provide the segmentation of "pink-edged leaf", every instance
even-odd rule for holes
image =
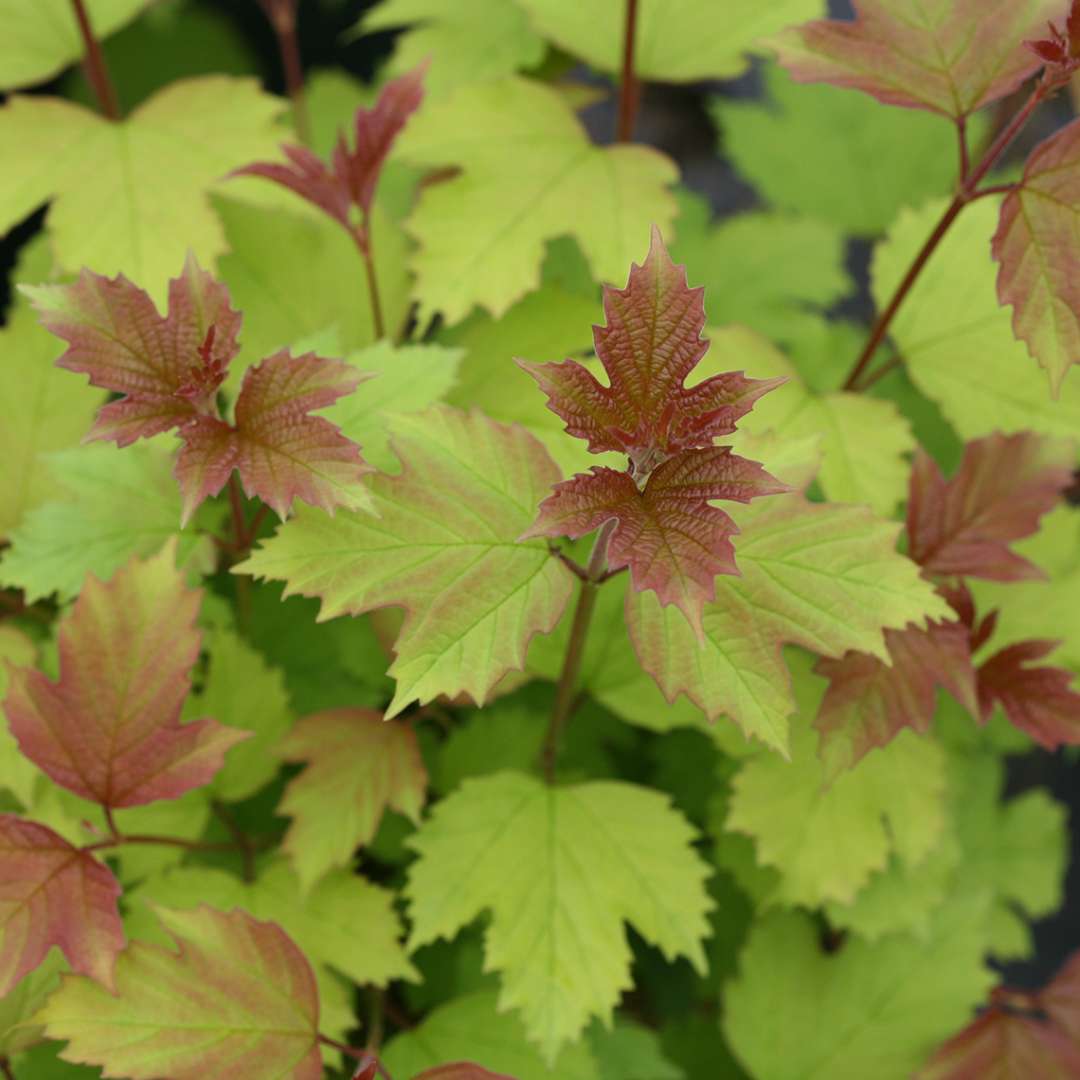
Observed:
[[[606,387],[576,361],[541,364],[516,361],[537,380],[549,399],[548,407],[565,421],[568,433],[588,441],[591,452],[615,451],[629,454],[639,468],[648,471],[661,457],[691,448],[711,446],[713,438],[734,432],[737,421],[750,410],[757,399],[786,380],[782,378],[759,380],[746,378],[741,372],[723,373],[687,389],[683,383],[708,350],[708,342],[700,337],[705,324],[702,288],[688,288],[684,267],[673,263],[655,226],[648,255],[642,266],[632,265],[626,289],[604,288],[605,326],[594,327],[595,348],[610,382]]]
[[[124,947],[125,937],[117,905],[122,888],[107,867],[87,853],[80,851],[45,826],[0,813],[0,998],[7,994],[22,977],[39,966],[52,946],[59,946],[73,969],[112,988],[116,957]]]
[[[83,797],[114,809],[182,796],[185,791],[207,783],[222,766],[226,750],[251,734],[223,727],[211,718],[180,724],[181,708],[190,688],[190,673],[199,651],[199,635],[194,624],[202,593],[187,588],[175,565],[175,545],[170,543],[156,556],[145,561],[132,560],[105,584],[89,575],[70,614],[61,620],[59,633],[60,677],[56,683],[35,670],[13,669],[4,708],[21,751],[58,783]]]
[[[997,284],[1000,303],[1013,306],[1013,330],[1027,344],[1029,352],[1047,372],[1055,395],[1072,364],[1080,360],[1080,279],[1075,270],[1080,257],[1080,120],[1075,120],[1042,143],[1029,157],[1021,184],[1008,194],[1002,205],[999,226],[993,240],[993,255],[1000,265]]]
[[[364,462],[358,446],[343,436],[338,427],[326,419],[309,414],[352,392],[364,376],[349,364],[308,354],[296,358],[283,350],[247,370],[236,405],[234,426],[208,416],[188,424],[181,432],[184,441],[174,470],[184,495],[183,521],[187,520],[204,499],[218,493],[236,468],[247,495],[260,497],[284,519],[295,498],[332,512],[336,506],[361,508],[367,505],[367,494],[358,481],[373,469]]]
[[[992,714],[995,704],[1000,704],[1010,722],[1049,750],[1061,745],[1080,743],[1080,694],[1069,687],[1074,676],[1070,671],[1052,666],[1025,666],[1045,657],[1061,643],[1053,641],[1029,640],[1002,648],[978,668],[978,693],[981,718],[985,723]]]
[[[102,408],[88,437],[124,445],[177,427],[214,410],[214,397],[236,352],[241,317],[230,305],[228,291],[189,256],[181,275],[170,282],[168,316],[159,315],[148,295],[121,275],[110,279],[84,269],[75,284],[25,287],[45,327],[70,345],[57,362],[63,368],[88,375],[92,385],[125,395]]]
[[[340,133],[329,164],[325,163],[309,150],[294,146],[283,147],[289,163],[255,163],[234,171],[233,175],[260,176],[280,184],[317,206],[352,233],[363,245],[367,245],[367,223],[381,171],[395,140],[424,98],[423,81],[428,65],[426,61],[415,69],[386,83],[372,108],[358,107],[353,120],[353,144],[351,148],[344,133]],[[353,222],[352,209],[359,210],[361,221]]]
[[[918,1075],[918,1080],[1053,1080],[1071,1080],[1080,1075],[1080,1045],[1072,1041],[1060,1028],[1037,1017],[1015,1013],[1003,1005],[993,1005],[940,1048],[928,1064]]]
[[[1062,14],[1063,0],[910,0],[854,0],[856,20],[820,20],[786,31],[771,39],[781,62],[798,82],[825,82],[866,92],[884,103],[927,110],[958,119],[1012,92],[1040,66],[1040,58],[1024,47],[1024,40],[1044,34],[1047,21]]]
[[[886,745],[907,726],[922,734],[928,731],[935,715],[937,687],[944,688],[975,717],[978,713],[974,668],[971,659],[968,628],[961,623],[929,620],[925,630],[912,625],[902,630],[885,630],[885,640],[892,666],[871,655],[851,651],[839,659],[822,658],[814,670],[830,680],[815,722],[821,735],[819,751],[830,776],[854,765],[872,749]]]
[[[1050,1019],[1069,1035],[1074,1042],[1080,1045],[1080,950],[1073,953],[1052,981],[1039,995],[1039,1003]]]
[[[427,1069],[415,1076],[412,1080],[515,1080],[508,1075],[495,1073],[476,1064],[469,1062],[456,1062]]]
[[[655,591],[662,605],[677,604],[700,636],[702,605],[714,599],[716,574],[738,574],[731,538],[738,530],[729,516],[709,502],[718,499],[747,503],[755,497],[786,492],[791,489],[768,474],[758,463],[734,455],[728,446],[685,450],[656,466],[641,491],[629,473],[597,466],[558,485],[541,505],[538,520],[523,536],[582,537],[613,518],[617,523],[608,543],[608,566],[614,570],[629,567],[634,589]]]
[[[1036,532],[1040,516],[1052,509],[1071,482],[1075,452],[1071,443],[1026,432],[1007,436],[998,433],[967,443],[958,473],[947,482],[933,459],[920,448],[916,453],[910,482],[907,524],[910,557],[930,575],[964,575],[1000,581],[1015,581],[1042,577],[1037,567],[1009,549],[1008,544]]]

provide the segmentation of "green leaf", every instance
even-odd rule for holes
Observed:
[[[6,230],[51,198],[48,225],[57,262],[64,271],[75,271],[84,266],[106,276],[121,272],[140,283],[159,304],[165,297],[167,280],[190,252],[207,266],[226,248],[225,235],[206,198],[208,190],[234,167],[275,154],[277,137],[272,123],[283,107],[281,101],[261,92],[254,80],[212,76],[177,82],[151,98],[121,123],[112,123],[91,112],[54,98],[15,96],[0,111],[0,142],[21,148],[0,177],[0,229]]]
[[[466,83],[496,81],[519,70],[537,66],[545,54],[545,42],[534,32],[524,11],[517,4],[503,0],[459,0],[450,6],[439,0],[385,0],[359,19],[355,29],[359,34],[406,27],[406,31],[396,38],[394,54],[387,68],[387,74],[397,75],[416,68],[422,62],[430,58],[430,66],[425,75],[425,88],[433,100]]]
[[[396,348],[390,341],[381,341],[361,351],[349,354],[345,359],[361,372],[377,374],[377,378],[365,383],[363,392],[347,396],[320,414],[341,428],[342,434],[362,447],[365,459],[381,472],[397,472],[397,459],[389,448],[388,421],[394,414],[420,411],[446,398],[456,379],[462,351],[434,345],[411,345]]]
[[[749,64],[743,53],[763,37],[788,26],[825,13],[822,0],[777,0],[765,5],[753,0],[733,0],[703,7],[695,0],[667,0],[662,4],[640,4],[635,42],[635,73],[641,78],[666,82],[688,82],[739,75]],[[561,47],[602,71],[617,72],[621,69],[625,16],[625,0],[591,0],[586,5],[570,0],[516,0],[532,17],[534,26]]]
[[[396,657],[389,671],[398,683],[387,716],[397,715],[410,701],[464,693],[481,702],[507,671],[523,668],[528,643],[534,634],[549,632],[558,620],[571,592],[571,574],[549,555],[544,541],[516,542],[535,517],[535,508],[557,478],[557,470],[541,446],[523,431],[498,425],[478,413],[468,415],[444,407],[398,419],[393,426],[393,447],[404,467],[400,477],[377,477],[369,484],[378,517],[340,511],[334,518],[301,511],[235,570],[288,581],[287,591],[322,597],[322,619],[389,606],[404,606],[408,614],[395,647]]]
[[[29,602],[56,593],[62,602],[77,596],[88,573],[105,580],[131,559],[155,554],[169,539],[176,538],[178,563],[199,572],[209,572],[216,563],[216,549],[204,533],[180,530],[181,496],[172,472],[173,455],[160,444],[144,444],[121,449],[104,445],[91,445],[54,453],[46,459],[53,480],[66,496],[33,509],[11,536],[12,547],[0,562],[0,583],[23,589]]]
[[[822,950],[817,931],[809,916],[793,913],[771,915],[756,925],[740,958],[740,977],[726,987],[724,1031],[750,1074],[775,1080],[837,1080],[842,1077],[908,1077],[952,1031],[962,1026],[993,984],[995,976],[982,965],[985,897],[966,893],[950,902],[935,918],[929,939],[923,942],[896,935],[871,945],[852,937],[831,957]]]
[[[1022,343],[1013,336],[1009,309],[998,307],[995,268],[988,246],[999,216],[995,200],[987,197],[967,206],[928,263],[892,324],[891,334],[917,387],[938,405],[964,441],[1001,431],[1006,434],[1029,429],[1048,435],[1074,437],[1080,428],[1080,380],[1066,380],[1057,401],[1050,399],[1044,377]],[[944,203],[933,202],[915,211],[903,210],[886,239],[875,248],[872,273],[873,293],[879,308],[883,307],[944,210]]]
[[[663,1056],[658,1036],[651,1029],[617,1020],[613,1028],[606,1028],[594,1023],[587,1034],[587,1040],[597,1060],[599,1080],[683,1080],[684,1074],[681,1069],[674,1066]]]
[[[273,751],[291,724],[292,716],[281,672],[269,666],[260,654],[231,630],[217,626],[204,635],[203,648],[209,655],[209,668],[200,694],[189,697],[184,712],[186,720],[207,714],[229,727],[251,732],[252,736],[230,752],[223,767],[207,787],[212,794],[225,801],[239,801],[252,795],[276,776],[279,765]]]
[[[82,59],[85,48],[70,0],[0,0],[0,24],[5,28],[0,44],[0,91],[47,80],[68,65]],[[150,0],[85,0],[87,15],[99,40],[114,32],[134,18]]]
[[[592,1015],[606,1020],[630,980],[630,953],[624,920],[670,960],[683,955],[701,972],[706,964],[702,945],[710,903],[703,885],[709,871],[690,847],[695,833],[661,794],[623,783],[595,782],[556,789],[521,774],[504,773],[465,782],[460,789],[437,805],[430,820],[409,842],[419,855],[406,888],[413,924],[410,948],[453,934],[486,910],[491,912],[485,947],[486,965],[503,973],[499,1009],[520,1008],[529,1038],[540,1045],[545,1059],[552,1065],[561,1046],[577,1037]]]
[[[63,349],[53,336],[38,326],[34,314],[26,302],[17,301],[10,313],[8,324],[0,330],[0,353],[4,358],[3,377],[0,381],[0,410],[5,418],[0,428],[0,459],[6,464],[0,476],[0,537],[8,537],[29,511],[59,495],[61,490],[44,457],[46,453],[77,445],[90,427],[103,397],[102,393],[53,365]]]
[[[43,1029],[38,1025],[29,1022],[59,983],[59,972],[68,968],[58,948],[53,948],[48,953],[43,962],[23,978],[0,1001],[0,1059],[8,1057],[39,1042],[43,1037]]]
[[[579,242],[596,280],[622,280],[631,261],[643,255],[651,223],[667,230],[677,209],[666,187],[678,177],[673,163],[659,152],[642,146],[594,147],[564,98],[552,88],[516,77],[499,82],[461,87],[448,101],[423,107],[400,137],[396,153],[403,161],[434,168],[459,166],[461,175],[426,188],[407,227],[421,247],[414,259],[421,322],[440,311],[448,323],[458,322],[478,303],[498,317],[523,295],[538,289],[545,242],[568,232]]]
[[[919,576],[917,566],[894,551],[899,526],[880,520],[863,508],[808,503],[799,493],[778,496],[732,513],[742,533],[734,540],[741,576],[719,579],[716,602],[704,608],[704,642],[700,644],[679,612],[661,608],[651,594],[631,594],[627,604],[627,619],[638,656],[670,701],[682,691],[712,719],[726,714],[748,734],[785,753],[788,745],[788,718],[794,707],[780,646],[792,643],[835,658],[852,648],[886,658],[882,629],[947,616],[950,610]]]
[[[741,174],[751,181],[761,196],[775,208],[809,215],[858,236],[884,232],[902,207],[917,205],[932,197],[949,193],[956,175],[956,135],[950,124],[918,110],[890,108],[870,97],[829,86],[799,85],[776,64],[765,69],[766,102],[741,102],[715,98],[710,111],[720,129],[723,148]],[[978,146],[986,129],[979,116],[967,135]],[[798,169],[789,167],[797,159]]]
[[[937,846],[946,823],[946,767],[944,754],[936,742],[908,730],[826,786],[826,772],[818,753],[818,735],[812,724],[825,683],[807,669],[813,659],[800,654],[794,682],[800,705],[798,718],[792,724],[791,761],[763,752],[745,762],[734,779],[725,828],[754,838],[758,863],[781,871],[774,899],[788,905],[816,906],[831,901],[847,905],[869,881],[873,872],[884,870],[893,854],[909,867],[918,866]]]

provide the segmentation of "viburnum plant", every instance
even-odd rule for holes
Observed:
[[[1006,987],[992,967],[1034,955],[1031,924],[1063,903],[1065,808],[1029,778],[1080,741],[1080,523],[1076,495],[1080,343],[1080,120],[1058,124],[1080,64],[1080,0],[859,0],[851,20],[827,19],[822,0],[383,0],[364,12],[357,34],[398,31],[375,86],[300,64],[297,0],[259,0],[279,45],[288,103],[258,88],[243,41],[220,12],[181,0],[11,0],[0,4],[0,226],[22,228],[2,349],[0,460],[0,1076],[13,1080],[100,1076],[138,1079],[579,1080],[1066,1078],[1080,1075],[1080,953],[1042,989]],[[728,156],[761,205],[716,221],[664,152],[634,141],[643,83],[696,84]],[[846,254],[870,248],[867,322]],[[753,63],[764,101],[718,92]],[[595,141],[578,115],[614,118],[615,142]],[[185,41],[216,70],[173,71]],[[54,93],[14,92],[55,78]]]

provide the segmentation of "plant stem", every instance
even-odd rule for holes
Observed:
[[[244,550],[247,532],[245,516],[243,506],[243,499],[236,473],[234,471],[229,480],[228,488],[232,520],[233,541],[238,552]]]
[[[362,228],[355,233],[356,242],[361,254],[364,264],[372,318],[373,328],[377,340],[381,340],[385,334],[385,327],[377,278],[372,251],[370,224],[370,219],[366,215]]]
[[[101,47],[95,35],[83,0],[71,0],[85,48],[85,65],[87,76],[97,99],[101,112],[109,119],[115,121],[121,119],[118,102]]]
[[[623,64],[622,68],[616,138],[616,142],[628,142],[632,140],[640,97],[640,85],[636,77],[634,69],[638,0],[626,0],[623,48]]]
[[[902,366],[903,360],[899,354],[895,354],[884,364],[879,367],[872,373],[861,381],[862,383],[859,389],[861,393],[866,391],[897,368]]]
[[[392,1080],[391,1076],[376,1056],[365,1050],[358,1050],[320,1033],[318,1037],[318,1042],[334,1049],[366,1066],[374,1062],[378,1075],[385,1080]]]
[[[1021,131],[1038,105],[1056,89],[1053,83],[1040,80],[1025,104],[999,133],[985,153],[978,165],[960,180],[956,194],[920,250],[886,306],[877,319],[860,354],[841,388],[848,391],[862,389],[859,384],[877,349],[885,337],[894,318],[929,260],[965,206],[982,195],[978,190],[978,185]]]
[[[542,764],[547,783],[553,783],[555,774],[555,762],[562,732],[573,710],[577,678],[580,672],[587,635],[595,607],[598,589],[607,568],[607,554],[610,537],[617,523],[613,518],[605,523],[598,534],[586,568],[586,577],[581,581],[569,638],[557,687],[555,700],[542,756]]]
[[[311,127],[305,92],[303,71],[296,28],[297,0],[260,0],[261,5],[274,30],[277,40],[288,95],[291,101],[296,132],[301,144],[310,145]]]
[[[124,835],[118,833],[107,839],[82,846],[79,850],[83,852],[90,852],[134,844],[160,845],[178,847],[194,851],[234,851],[239,849],[236,843],[209,843],[187,840],[182,838],[153,835]]]

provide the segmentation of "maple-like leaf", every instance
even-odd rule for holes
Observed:
[[[856,763],[873,748],[886,745],[906,726],[925,734],[935,718],[937,687],[945,688],[974,716],[979,713],[968,628],[959,621],[929,621],[925,629],[911,625],[903,630],[885,630],[885,641],[890,663],[865,653],[849,652],[839,659],[822,658],[814,669],[830,681],[815,722],[821,737],[820,751],[829,777]]]
[[[1074,952],[1051,982],[1039,995],[1041,1005],[1051,1019],[1071,1036],[1080,1045],[1080,952]]]
[[[358,107],[353,120],[353,145],[351,149],[345,134],[340,132],[329,166],[310,150],[299,146],[284,146],[289,163],[256,163],[234,171],[235,176],[260,176],[280,184],[317,206],[355,236],[363,248],[369,244],[369,217],[381,170],[396,138],[423,100],[423,79],[428,64],[422,63],[412,71],[389,81],[384,85],[373,108]],[[353,222],[354,209],[360,213],[360,221]]]
[[[306,769],[288,783],[279,811],[293,819],[282,845],[292,859],[305,889],[330,867],[346,865],[357,847],[371,843],[387,808],[392,808],[419,824],[428,779],[413,727],[401,722],[387,721],[372,709],[334,709],[303,718],[279,745],[279,752],[286,761],[306,764]],[[325,828],[328,815],[334,819],[334,829]]]
[[[189,255],[181,275],[169,282],[168,316],[160,316],[149,296],[122,275],[109,279],[84,269],[75,284],[22,287],[31,299],[44,326],[70,346],[56,363],[67,369],[88,375],[91,384],[124,396],[102,407],[88,437],[113,441],[122,446],[175,428],[216,410],[214,397],[236,352],[241,317],[230,305],[228,292]]]
[[[115,995],[83,977],[67,975],[39,1015],[50,1038],[68,1041],[61,1055],[66,1061],[103,1066],[105,1073],[140,1080],[157,1080],[164,1072],[173,1080],[198,1080],[227,1075],[253,1080],[318,1080],[324,1075],[318,1047],[318,995],[311,967],[299,949],[276,924],[256,921],[240,909],[225,914],[204,906],[190,912],[160,910],[158,914],[175,940],[176,951],[135,941],[116,963]]]
[[[407,614],[395,645],[396,658],[388,671],[398,683],[387,716],[397,715],[410,701],[464,693],[481,702],[508,670],[523,668],[529,639],[554,628],[571,593],[573,578],[540,541],[517,542],[534,517],[536,507],[560,475],[541,445],[524,430],[495,423],[478,413],[465,414],[444,406],[397,418],[390,423],[391,447],[403,466],[399,475],[377,477],[369,484],[377,516],[343,511],[331,518],[323,514],[300,513],[233,570],[287,581],[287,592],[322,597],[321,618],[391,606],[405,607]]]
[[[324,418],[309,415],[351,393],[362,380],[362,374],[343,361],[326,359],[309,352],[297,358],[282,350],[246,371],[235,409],[235,422],[231,424],[212,416],[201,415],[182,427],[183,445],[176,461],[176,475],[185,498],[182,519],[185,523],[204,500],[220,492],[235,469],[248,496],[260,498],[284,518],[296,498],[332,513],[336,506],[359,508],[369,505],[366,491],[358,482],[371,468],[364,462],[357,445],[342,435],[338,427]]]
[[[427,1069],[415,1076],[414,1080],[515,1080],[503,1073],[495,1073],[471,1062],[458,1062]]]
[[[180,710],[190,687],[192,665],[198,656],[199,636],[194,624],[202,593],[187,588],[175,565],[174,544],[168,544],[159,555],[145,561],[132,561],[105,584],[90,576],[69,615],[61,620],[59,633],[60,677],[55,683],[37,670],[14,670],[4,707],[22,752],[58,783],[82,797],[112,808],[134,806],[160,799],[169,799],[208,782],[221,767],[226,751],[249,734],[224,727],[209,718],[181,725]]]
[[[957,474],[947,482],[936,462],[922,448],[916,452],[910,483],[907,522],[910,556],[930,575],[963,575],[999,581],[1017,581],[1043,576],[1034,565],[1009,549],[1009,543],[1035,533],[1040,517],[1052,509],[1071,482],[1076,450],[1071,443],[1028,432],[1009,436],[995,434],[967,443]]]
[[[73,969],[112,988],[116,957],[126,942],[117,906],[122,887],[106,866],[87,853],[82,852],[47,827],[7,814],[0,814],[0,997],[6,995],[22,977],[39,966],[52,946],[60,946]]]
[[[710,500],[722,499],[745,502],[755,497],[789,491],[788,486],[775,480],[757,463],[732,454],[729,446],[685,450],[661,463],[650,475],[642,491],[629,473],[598,466],[559,485],[541,505],[538,520],[524,535],[579,538],[613,518],[617,523],[608,545],[608,565],[613,571],[629,566],[635,590],[653,589],[662,605],[677,604],[700,635],[702,605],[714,599],[716,574],[738,574],[731,537],[738,531],[728,514],[710,505]]]
[[[782,63],[798,82],[825,82],[861,90],[888,104],[926,109],[958,120],[1010,93],[1041,64],[1022,42],[1061,12],[1062,0],[937,0],[925,4],[909,0],[855,0],[856,20],[819,20],[784,32],[771,39]]]
[[[412,948],[452,935],[485,911],[491,911],[485,946],[486,967],[503,973],[499,1009],[520,1008],[528,1037],[539,1044],[550,1065],[561,1046],[577,1037],[591,1016],[608,1017],[630,980],[630,951],[623,922],[629,923],[670,960],[684,955],[698,971],[704,968],[703,938],[710,904],[703,883],[709,872],[692,849],[693,830],[660,793],[623,783],[595,782],[555,788],[522,774],[504,772],[467,782],[437,805],[432,817],[408,842],[420,855],[411,868],[407,891],[413,923]]]
[[[1060,667],[1028,665],[1047,656],[1057,648],[1059,641],[1029,640],[1005,647],[983,662],[978,668],[978,699],[983,723],[990,719],[996,703],[1001,706],[1011,723],[1051,751],[1062,745],[1080,743],[1080,693],[1070,687],[1074,677],[1072,672]]]
[[[1013,306],[1013,330],[1047,373],[1055,397],[1070,367],[1080,356],[1080,292],[1074,272],[1080,249],[1076,231],[1080,218],[1080,121],[1074,121],[1043,142],[1028,158],[1022,180],[1009,193],[1001,205],[1000,223],[993,239],[993,255],[1000,265],[997,293],[1001,303]]]

